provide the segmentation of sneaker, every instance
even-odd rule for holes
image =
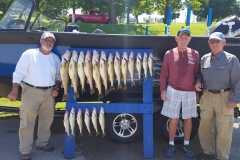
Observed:
[[[182,149],[185,154],[187,158],[194,158],[194,154],[190,146],[191,145],[183,145]]]
[[[203,153],[198,154],[197,159],[200,160],[205,160],[210,158],[214,158],[216,156],[213,154],[209,155],[202,152]]]
[[[46,152],[50,152],[54,150],[54,147],[48,144],[44,146],[36,146],[37,151],[38,150],[42,150]]]
[[[31,154],[30,153],[28,154],[22,154],[22,160],[31,160]]]
[[[170,158],[173,157],[175,149],[174,145],[169,145],[166,150],[165,156]]]

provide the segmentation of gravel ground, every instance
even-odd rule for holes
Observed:
[[[95,137],[96,136],[88,137],[85,129],[84,131],[84,137],[76,137],[76,144],[75,159],[82,160],[139,160],[143,159],[143,145],[142,141],[132,143],[124,144],[116,143],[107,137],[102,138],[101,136]],[[18,136],[19,118],[10,118],[6,119],[0,118],[0,160],[17,160],[21,158],[18,148],[19,141]],[[34,141],[32,153],[32,160],[63,160],[64,136],[64,129],[62,123],[62,118],[55,118],[54,122],[52,126],[52,135],[49,143],[55,147],[54,151],[49,153],[42,151],[36,150],[34,147],[36,142]],[[155,124],[154,137],[154,159],[158,159],[165,160],[164,152],[166,147],[168,143],[160,137],[160,134],[158,129],[157,124]],[[232,147],[230,158],[230,160],[235,160],[240,159],[239,151],[240,137],[239,139],[240,131],[240,118],[236,119],[235,120]],[[190,143],[194,152],[196,155],[201,152],[201,149],[197,135]],[[181,150],[181,145],[176,145],[177,149],[174,156],[171,160],[187,160],[187,159]],[[36,140],[36,133],[35,138]]]

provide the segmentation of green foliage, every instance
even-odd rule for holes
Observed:
[[[234,14],[234,8],[236,4],[236,0],[198,0],[201,4],[200,10],[199,11],[195,10],[192,12],[196,15],[200,17],[198,18],[205,18],[207,17],[209,8],[212,8],[213,10],[213,16],[212,14],[213,21],[217,21],[226,17]]]

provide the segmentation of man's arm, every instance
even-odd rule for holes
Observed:
[[[17,83],[13,83],[12,87],[12,91],[10,92],[7,98],[11,101],[16,101],[16,100],[18,96],[18,92],[19,84]]]

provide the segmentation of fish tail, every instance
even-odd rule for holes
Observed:
[[[135,86],[135,82],[133,81],[132,80],[131,86]]]
[[[127,85],[125,83],[123,90],[126,90],[127,89]]]
[[[79,98],[79,92],[75,92],[77,93],[74,93],[74,98],[76,98],[74,99]]]
[[[62,101],[70,100],[68,99],[70,98],[69,94],[63,94]]]
[[[110,89],[110,91],[115,91],[115,87],[113,86],[111,86]]]

